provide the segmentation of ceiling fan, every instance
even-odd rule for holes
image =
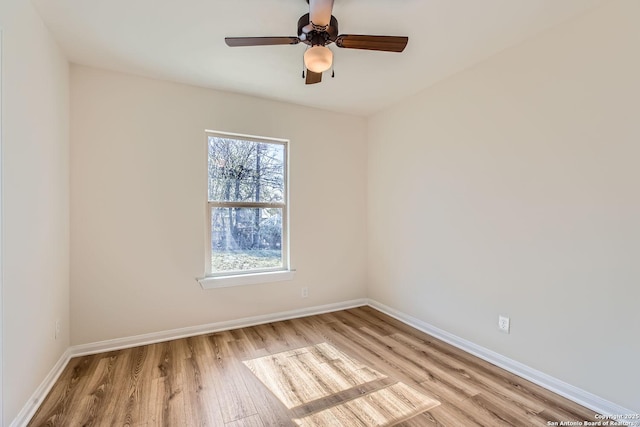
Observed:
[[[304,62],[306,70],[306,84],[313,84],[321,82],[323,72],[331,68],[333,61],[333,53],[327,46],[334,42],[338,48],[358,49],[393,52],[402,52],[408,43],[408,37],[371,35],[358,35],[348,34],[338,35],[338,21],[332,14],[334,0],[306,0],[309,4],[309,12],[301,17],[298,22],[298,36],[254,37],[225,37],[225,43],[231,47],[254,46],[297,44],[301,42],[309,46],[304,54]]]

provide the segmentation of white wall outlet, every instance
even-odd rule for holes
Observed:
[[[309,294],[308,289],[308,287],[302,287],[301,290],[301,298],[307,298]]]
[[[498,322],[498,327],[500,331],[509,334],[510,330],[510,318],[505,316],[499,315]]]
[[[61,328],[60,324],[60,320],[59,319],[55,321],[55,333],[54,338],[57,340],[60,334]]]

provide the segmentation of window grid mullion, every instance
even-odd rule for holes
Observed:
[[[279,203],[259,202],[227,202],[209,201],[208,204],[210,207],[233,208],[281,208],[285,209],[286,204],[278,202]]]

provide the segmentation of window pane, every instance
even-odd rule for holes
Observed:
[[[212,273],[239,271],[245,271],[283,267],[282,252],[282,208],[237,208],[217,207],[211,209]]]
[[[282,144],[247,141],[235,139],[210,136],[208,140],[209,201],[275,202],[284,202],[284,145]]]

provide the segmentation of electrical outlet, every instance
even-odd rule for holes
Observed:
[[[308,289],[308,287],[302,287],[301,290],[301,298],[307,298],[309,294]]]
[[[498,322],[498,327],[500,331],[509,334],[510,332],[510,318],[505,316],[499,315]]]
[[[55,334],[54,338],[57,340],[60,334],[61,329],[60,324],[60,320],[56,320],[55,323]]]

